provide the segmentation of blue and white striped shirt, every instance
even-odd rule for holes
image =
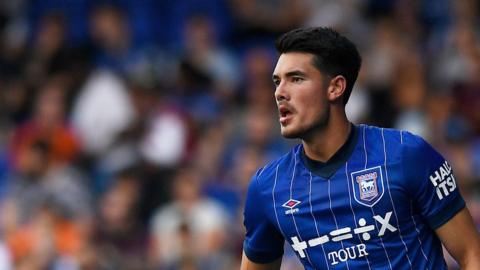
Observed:
[[[256,172],[250,183],[244,214],[246,237],[244,244],[244,252],[250,260],[260,263],[270,262],[282,256],[284,240],[288,242],[306,269],[374,269],[407,270],[428,269],[432,270],[447,269],[443,256],[441,244],[434,231],[466,206],[458,190],[452,169],[442,156],[420,137],[401,131],[360,125],[354,127],[347,141],[335,155],[326,163],[310,160],[304,153],[302,145],[296,146],[287,154]]]

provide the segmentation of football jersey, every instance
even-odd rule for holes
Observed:
[[[434,231],[466,206],[458,190],[451,166],[442,156],[420,137],[404,131],[361,125],[353,126],[346,143],[325,163],[312,160],[307,157],[301,144],[277,160],[258,170],[250,182],[244,212],[244,224],[246,228],[246,236],[244,242],[244,252],[252,262],[265,263],[281,258],[284,244],[286,240],[306,269],[374,269],[409,270],[428,269],[432,270],[447,269],[443,256],[441,243]]]

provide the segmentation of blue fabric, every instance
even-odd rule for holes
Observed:
[[[361,125],[356,127],[358,134],[354,150],[339,169],[330,178],[324,178],[307,169],[301,157],[303,146],[299,144],[287,154],[259,170],[252,180],[247,197],[244,215],[246,231],[244,251],[252,261],[264,263],[278,258],[283,252],[282,244],[285,239],[295,252],[306,269],[434,269],[447,269],[443,256],[441,244],[434,230],[452,218],[465,204],[457,188],[451,167],[429,144],[419,137],[403,131]]]

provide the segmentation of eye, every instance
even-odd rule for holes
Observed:
[[[304,78],[295,76],[296,77],[292,77],[292,82],[296,83],[300,83],[304,81]]]
[[[280,80],[279,79],[275,79],[274,78],[273,83],[276,87],[280,84]]]

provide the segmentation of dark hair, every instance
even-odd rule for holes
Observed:
[[[291,52],[302,52],[314,54],[314,66],[323,73],[332,77],[342,74],[346,79],[347,83],[343,99],[343,104],[347,103],[358,74],[361,64],[361,57],[355,45],[349,40],[331,28],[323,27],[311,27],[307,28],[301,28],[292,30],[282,35],[277,39],[276,44],[277,52],[281,54]]]

